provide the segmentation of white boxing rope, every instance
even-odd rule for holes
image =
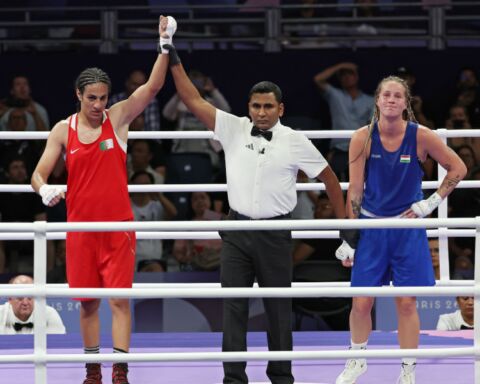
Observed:
[[[207,231],[232,230],[303,230],[349,228],[355,229],[368,228],[433,228],[443,227],[464,228],[476,228],[477,222],[475,218],[417,218],[411,219],[390,218],[386,219],[363,219],[359,220],[341,219],[283,220],[234,220],[190,221],[177,221],[123,222],[45,222],[39,221],[32,223],[20,223],[14,222],[0,223],[0,232],[34,232],[38,231],[39,226],[47,232],[87,232],[150,231],[180,231],[203,230]]]
[[[227,192],[227,184],[209,184],[155,184],[129,185],[127,190],[131,193],[154,192],[161,192],[165,193],[174,192]],[[0,184],[0,192],[34,192],[34,191],[30,184]],[[326,190],[324,183],[318,182],[311,183],[297,183],[296,186],[297,191],[307,191],[311,190],[322,191]],[[460,189],[467,188],[480,188],[480,180],[463,180],[455,187]],[[422,184],[422,189],[438,189],[441,183],[438,181],[424,181]],[[349,182],[341,182],[340,185],[342,190],[348,190]],[[66,185],[51,185],[56,187],[61,188],[65,191],[67,190]]]
[[[286,297],[290,298],[297,297],[303,298],[308,297],[361,297],[365,296],[372,297],[421,296],[472,296],[480,294],[480,287],[474,286],[456,286],[400,287],[387,286],[381,287],[345,287],[340,290],[338,286],[306,287],[228,287],[214,287],[210,288],[184,287],[168,290],[160,290],[156,287],[152,288],[52,288],[49,283],[49,287],[25,288],[13,288],[6,290],[2,290],[2,294],[6,294],[11,297],[22,297],[26,296],[37,297],[73,297],[96,298],[161,298],[168,299],[191,298],[271,298]]]
[[[202,283],[189,282],[185,283],[133,283],[133,288],[136,289],[146,289],[144,288],[163,290],[167,289],[174,290],[181,288],[209,289],[216,288],[221,288],[221,283],[217,282]],[[292,288],[314,288],[337,287],[350,287],[350,282],[292,282]],[[474,280],[436,280],[436,287],[474,287]],[[13,290],[22,289],[32,289],[35,287],[31,284],[25,284],[19,287],[16,287],[10,284],[0,284],[0,291],[3,296],[8,296]],[[45,285],[46,288],[51,290],[68,288],[68,284],[52,284],[50,283]],[[257,282],[255,282],[252,287],[255,288],[260,288]],[[21,295],[25,295],[24,290]]]
[[[157,231],[155,232],[138,232],[136,235],[137,240],[152,239],[157,239],[164,240],[169,239],[174,240],[178,239],[195,240],[201,240],[222,239],[216,231],[191,231],[187,232],[181,231],[176,232],[172,231],[167,232],[163,231]],[[311,231],[306,230],[302,231],[292,231],[292,239],[339,239],[339,231],[335,230]],[[34,233],[24,232],[18,232],[16,233],[0,233],[0,240],[34,240]],[[449,237],[475,237],[475,229],[446,229],[445,234]],[[47,235],[47,240],[62,240],[66,239],[66,232],[49,232]],[[427,231],[427,237],[439,237],[441,232],[437,229],[431,229]]]
[[[224,361],[228,362],[241,361],[252,361],[267,360],[272,361],[295,360],[325,360],[363,358],[386,358],[390,359],[407,357],[424,358],[469,357],[480,353],[480,348],[468,347],[455,348],[396,349],[395,350],[373,349],[363,350],[285,351],[226,352],[177,352],[116,354],[112,353],[92,354],[49,354],[40,360],[46,363],[50,363],[115,362],[180,362],[203,361]],[[26,363],[39,360],[33,353],[26,355],[0,355],[0,363]]]
[[[133,289],[140,290],[144,289],[171,290],[176,290],[181,288],[194,289],[221,289],[221,283],[217,282],[202,283],[188,282],[186,283],[133,283]],[[350,282],[292,282],[291,288],[315,288],[350,287]],[[14,292],[16,296],[22,296],[26,295],[24,290],[29,289],[31,293],[35,287],[31,284],[22,284],[22,286],[16,287],[10,284],[0,284],[0,293],[4,296],[9,296],[11,292]],[[456,288],[461,287],[474,287],[474,280],[437,280],[435,287],[452,287]],[[48,284],[45,284],[45,288],[54,291],[60,289],[67,289],[69,284]],[[251,288],[260,288],[256,281]],[[55,297],[54,293],[51,297]]]
[[[214,139],[216,135],[211,131],[132,131],[128,133],[128,139]],[[302,133],[307,137],[315,139],[342,138],[350,138],[356,130],[297,130]],[[10,131],[0,132],[0,140],[25,140],[29,139],[36,140],[46,140],[50,132],[46,131],[30,131],[26,132]],[[442,137],[480,137],[480,130],[476,129],[442,129],[432,130]]]

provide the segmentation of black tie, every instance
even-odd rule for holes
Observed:
[[[19,331],[23,328],[30,328],[30,330],[34,326],[32,322],[25,323],[21,323],[18,322],[14,323],[14,327],[15,331]]]
[[[268,130],[263,130],[253,126],[251,131],[251,135],[254,136],[263,136],[267,141],[271,141],[272,137],[272,132]]]
[[[469,330],[474,329],[473,325],[472,327],[468,326],[468,327],[462,324],[460,329],[463,330]]]

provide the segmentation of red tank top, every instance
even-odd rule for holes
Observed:
[[[122,148],[115,134],[108,115],[102,124],[100,138],[89,144],[81,143],[78,137],[78,115],[74,114],[69,119],[68,141],[66,151],[66,167],[68,174],[66,200],[68,221],[117,221],[134,220],[128,193],[128,182],[126,166],[126,152]]]

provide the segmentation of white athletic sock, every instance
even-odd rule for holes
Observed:
[[[366,341],[362,343],[354,343],[352,339],[351,342],[351,347],[349,347],[353,350],[365,350],[367,346],[368,340],[367,338],[367,341]],[[362,365],[366,364],[366,359],[358,358],[359,359],[354,359],[357,360]]]
[[[351,349],[355,350],[366,349],[368,341],[368,340],[362,343],[354,343],[351,339]]]

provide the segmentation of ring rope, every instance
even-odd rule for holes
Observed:
[[[16,288],[8,290],[8,296],[15,297],[31,296],[36,297],[68,297],[109,298],[113,297],[122,298],[162,298],[166,299],[191,298],[264,298],[293,297],[297,298],[316,297],[360,297],[364,296],[381,297],[412,296],[472,296],[480,294],[480,288],[473,285],[467,286],[448,286],[438,287],[434,286],[424,287],[395,287],[391,286],[375,287],[331,287],[233,287],[192,288],[186,287],[159,291],[157,287],[138,288],[49,288],[38,285],[33,288]]]
[[[128,139],[215,139],[214,132],[210,131],[133,131],[128,132]],[[44,140],[48,138],[50,131],[29,131],[25,132],[11,131],[2,131],[0,134],[0,139],[7,140]],[[326,130],[322,131],[312,130],[302,130],[301,132],[307,137],[313,139],[344,138],[350,138],[356,130]],[[439,136],[448,138],[461,137],[480,137],[480,131],[477,129],[450,129],[441,128],[434,130]]]
[[[375,350],[313,351],[270,351],[236,352],[184,352],[120,354],[106,353],[92,355],[86,354],[45,354],[44,357],[39,357],[34,354],[24,355],[0,355],[0,363],[46,363],[111,362],[171,362],[206,361],[249,361],[268,360],[272,361],[291,360],[326,360],[360,358],[397,358],[408,357],[423,358],[470,357],[480,353],[480,348],[470,347],[460,348],[440,348],[380,350]]]
[[[203,192],[227,192],[227,184],[144,184],[142,185],[128,185],[128,191],[132,193],[147,192],[162,192],[166,193],[171,192],[194,192],[198,191]],[[34,192],[34,191],[30,184],[18,184],[14,185],[10,184],[0,184],[0,192]],[[297,191],[307,191],[312,190],[325,191],[325,184],[320,182],[316,183],[297,183],[296,186]],[[480,180],[464,180],[458,183],[457,188],[480,188]],[[422,189],[436,189],[442,184],[438,181],[424,181],[422,184]],[[349,185],[347,182],[341,182],[340,185],[343,190],[347,190]],[[67,190],[66,185],[59,185],[52,184],[52,186],[61,188],[65,191]]]
[[[430,228],[434,227],[475,228],[480,228],[480,216],[476,218],[416,218],[408,219],[399,218],[365,219],[360,220],[342,219],[292,220],[249,220],[231,221],[227,220],[197,221],[180,221],[118,222],[49,222],[39,221],[32,223],[0,222],[0,232],[43,232],[40,228],[45,228],[44,232],[106,232],[135,231],[139,232],[148,231],[180,231],[203,230],[207,231],[234,230],[310,230],[345,228],[359,229],[366,228]]]
[[[187,232],[181,231],[176,232],[170,231],[162,231],[148,232],[139,232],[135,235],[138,240],[149,239],[159,239],[163,240],[168,239],[174,240],[178,239],[195,240],[202,240],[221,239],[219,233],[214,231],[198,232],[191,231]],[[339,239],[339,231],[335,230],[304,230],[302,231],[292,231],[292,239]],[[427,231],[427,237],[439,237],[441,232],[448,237],[475,237],[475,229],[449,229],[443,230],[435,229],[431,229]],[[0,233],[0,240],[34,240],[34,232],[24,232]],[[66,239],[66,232],[49,232],[47,235],[47,240],[62,240]]]

